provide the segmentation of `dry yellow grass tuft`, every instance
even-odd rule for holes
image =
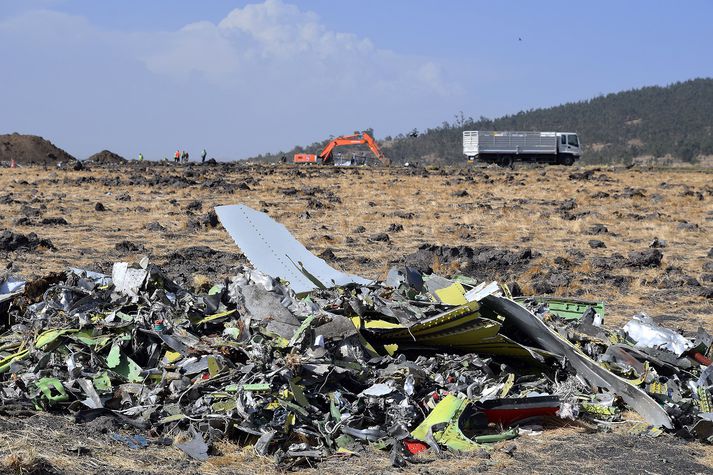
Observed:
[[[41,473],[42,460],[38,457],[34,447],[30,447],[28,448],[15,451],[3,457],[0,461],[0,468],[4,471],[11,473],[24,474],[37,473]]]
[[[193,277],[193,287],[203,292],[207,292],[210,288],[212,284],[212,279],[206,275],[198,274],[194,274]]]

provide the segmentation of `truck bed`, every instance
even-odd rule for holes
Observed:
[[[463,153],[470,157],[482,155],[521,155],[557,155],[557,136],[555,132],[502,131],[464,131],[463,136]]]

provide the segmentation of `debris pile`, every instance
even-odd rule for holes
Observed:
[[[76,269],[25,285],[23,293],[13,284],[11,297],[0,299],[0,409],[71,411],[79,424],[104,416],[176,446],[198,461],[208,459],[214,442],[225,437],[253,447],[259,455],[273,455],[279,465],[288,466],[337,454],[356,454],[368,446],[390,450],[392,464],[400,467],[421,452],[480,450],[488,443],[517,437],[519,432],[537,433],[550,418],[584,419],[604,427],[620,419],[623,408],[636,410],[643,420],[634,430],[655,436],[665,428],[683,436],[713,441],[713,367],[710,360],[713,337],[702,330],[690,338],[657,325],[643,313],[634,317],[623,329],[613,331],[603,328],[604,307],[601,303],[536,297],[511,298],[507,287],[459,276],[450,279],[404,267],[392,268],[385,282],[375,282],[335,271],[284,238],[285,254],[263,255],[276,235],[262,232],[276,223],[248,207],[227,209],[254,224],[247,239],[243,230],[241,248],[257,268],[271,270],[275,277],[247,266],[203,294],[178,285],[145,258],[139,264],[115,263],[111,277]],[[144,436],[111,435],[114,440],[142,447],[149,442]],[[228,212],[217,209],[222,222],[232,234]],[[288,283],[279,266],[297,273]]]

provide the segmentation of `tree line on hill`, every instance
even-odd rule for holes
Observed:
[[[414,130],[380,140],[385,153],[392,162],[456,163],[465,161],[462,151],[462,131],[467,130],[520,130],[577,132],[584,147],[583,161],[587,163],[630,163],[634,157],[646,156],[671,159],[694,164],[701,156],[713,155],[713,78],[699,78],[664,86],[652,86],[599,96],[594,98],[547,108],[528,110],[494,119],[466,117],[461,111],[452,122],[445,121],[440,125],[421,132]],[[330,140],[326,140],[306,146],[298,146],[289,151],[262,155],[252,159],[277,161],[284,156],[290,161],[295,153],[318,153]]]

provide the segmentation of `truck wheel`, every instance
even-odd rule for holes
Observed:
[[[574,163],[574,157],[570,155],[566,155],[568,156],[563,157],[562,163],[566,166],[572,166]]]
[[[513,157],[509,156],[503,156],[498,159],[498,164],[500,167],[507,168],[512,168],[513,164]]]

